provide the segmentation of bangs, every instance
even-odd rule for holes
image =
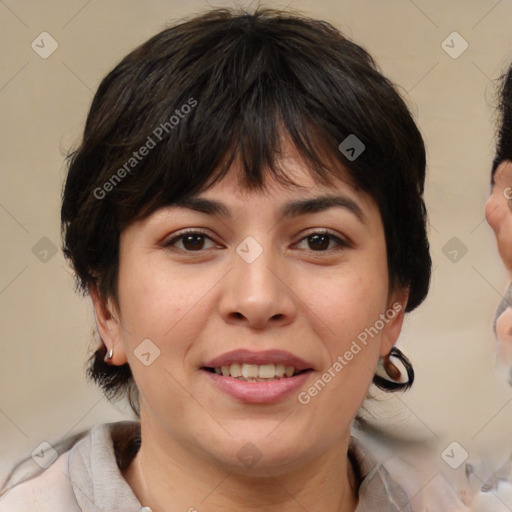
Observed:
[[[236,162],[241,168],[240,189],[263,190],[267,174],[284,186],[297,186],[280,166],[284,138],[291,142],[316,181],[325,185],[330,185],[329,175],[339,174],[340,164],[351,170],[352,165],[338,149],[340,142],[351,133],[368,140],[361,125],[360,111],[361,101],[350,104],[349,97],[356,95],[348,79],[337,81],[336,88],[328,92],[325,77],[315,78],[318,74],[313,55],[295,54],[292,46],[280,47],[279,42],[255,36],[242,36],[234,29],[232,34],[224,34],[218,56],[210,41],[208,51],[197,48],[195,61],[167,60],[161,64],[172,69],[160,69],[158,80],[150,71],[157,63],[147,62],[148,69],[139,71],[139,80],[155,81],[134,90],[115,126],[118,139],[110,144],[118,153],[115,166],[122,168],[139,147],[153,146],[125,179],[115,186],[108,199],[121,208],[125,222],[142,218],[182,197],[199,193],[223,178]],[[139,95],[141,90],[152,90],[151,97]],[[111,167],[107,172],[114,175],[117,167]],[[119,130],[125,131],[119,144]],[[179,84],[175,83],[177,76],[183,77]],[[185,79],[194,76],[193,82]],[[134,126],[133,119],[140,121]]]
[[[131,204],[121,204],[126,210],[139,213],[130,220],[139,220],[166,206],[170,206],[183,198],[204,192],[223,179],[233,168],[237,169],[237,183],[240,191],[265,191],[269,180],[274,180],[281,185],[288,188],[301,187],[283,168],[282,164],[290,156],[283,153],[283,146],[289,141],[315,182],[331,187],[333,181],[331,177],[346,176],[340,172],[340,163],[335,157],[336,145],[328,146],[326,135],[322,135],[320,129],[304,122],[304,129],[297,129],[297,124],[286,130],[280,121],[267,115],[263,122],[251,123],[251,116],[242,118],[239,129],[235,125],[241,118],[226,122],[225,128],[215,123],[216,133],[202,144],[198,140],[191,149],[189,144],[182,144],[183,154],[178,150],[161,147],[160,154],[155,154],[155,160],[151,175],[141,172],[140,177],[134,177],[130,187],[136,187],[139,192],[138,197],[131,194],[123,197],[131,197],[136,201]],[[191,162],[189,150],[194,153],[194,158]],[[124,195],[120,187],[119,194]]]

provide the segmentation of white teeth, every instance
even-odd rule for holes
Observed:
[[[275,368],[274,364],[266,364],[264,365],[260,365],[258,371],[258,377],[261,378],[274,378],[275,376]]]
[[[263,380],[269,380],[277,378],[292,377],[296,371],[294,367],[281,364],[266,364],[260,365],[244,363],[235,363],[214,368],[216,374],[225,376],[229,376],[243,380],[254,380],[258,381]]]
[[[231,376],[236,378],[242,376],[242,365],[236,363],[231,365],[230,366],[230,372],[229,372]]]
[[[245,362],[242,366],[242,376],[247,379],[250,378],[257,378],[259,373],[258,366],[259,365],[249,364],[245,364]]]
[[[275,375],[280,378],[284,376],[285,374],[286,369],[285,365],[281,364],[277,364],[275,367]]]

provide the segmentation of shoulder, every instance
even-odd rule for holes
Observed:
[[[389,457],[384,460],[377,460],[364,444],[356,438],[352,437],[349,452],[349,456],[354,464],[355,460],[360,472],[361,482],[359,493],[360,506],[357,510],[363,512],[374,510],[376,505],[386,503],[388,508],[378,508],[383,511],[394,511],[398,505],[403,512],[421,512],[428,510],[439,512],[464,512],[468,510],[446,479],[440,474],[426,476],[397,456]]]
[[[69,450],[58,457],[55,462],[40,474],[16,485],[7,490],[0,497],[0,512],[29,512],[33,511],[44,512],[80,512],[68,476]]]
[[[87,496],[95,496],[105,490],[101,487],[114,485],[122,495],[130,494],[119,472],[116,446],[135,436],[138,430],[138,422],[119,422],[101,424],[65,440],[50,449],[57,459],[45,469],[41,469],[30,457],[22,463],[20,472],[25,472],[21,480],[0,490],[0,512],[51,512],[82,512],[90,509],[82,506],[87,500]]]
[[[470,505],[471,512],[504,512],[512,510],[512,457],[509,457],[505,462],[490,474],[486,474],[485,468],[493,467],[488,460],[480,459],[479,461],[470,463],[470,469],[469,474],[476,477],[472,481],[480,488],[473,494]]]
[[[402,487],[411,498],[412,508],[413,512],[428,510],[434,510],[440,512],[466,512],[469,510],[463,502],[450,482],[441,473],[436,471],[425,474],[404,461],[399,457],[394,457],[382,463],[395,481],[399,482]]]

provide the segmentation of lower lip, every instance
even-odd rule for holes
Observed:
[[[311,369],[295,376],[282,378],[266,382],[256,382],[244,381],[233,378],[220,375],[201,369],[201,371],[207,375],[220,390],[244,403],[274,403],[284,399],[290,395],[304,384],[311,374]]]

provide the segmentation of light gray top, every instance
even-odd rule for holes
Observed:
[[[100,424],[94,427],[59,456],[47,469],[34,471],[32,475],[0,492],[0,512],[150,512],[149,507],[144,509],[123,477],[118,463],[127,465],[136,451],[129,454],[121,453],[121,446],[140,446],[140,426],[138,422],[124,421],[120,422]],[[372,456],[356,438],[351,437],[348,454],[356,474],[360,476],[359,503],[356,512],[415,512],[403,487],[393,479],[387,469],[376,461]],[[453,508],[437,508],[436,512],[443,510],[456,510]],[[402,475],[411,474],[401,470]],[[36,465],[30,460],[32,467]]]

